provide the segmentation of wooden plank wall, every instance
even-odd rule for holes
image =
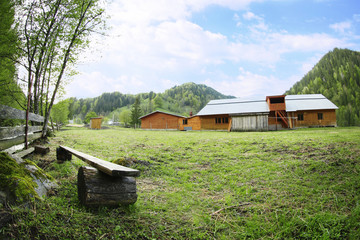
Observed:
[[[141,128],[144,129],[179,129],[179,119],[183,119],[180,117],[163,113],[158,112],[153,114],[152,114],[141,119]]]
[[[91,118],[90,121],[90,128],[93,129],[101,129],[102,118]]]
[[[230,125],[230,118],[232,118],[228,115],[215,115],[213,116],[202,116],[200,117],[201,123],[201,129],[204,130],[228,130]],[[226,118],[224,117],[228,117],[228,123],[216,123],[216,118]]]
[[[294,122],[294,127],[301,127],[322,126],[337,126],[336,118],[336,114],[335,110],[315,110],[313,111],[302,111],[294,112],[294,117],[297,118],[298,114],[303,114],[305,120],[301,121],[300,121],[296,119]],[[323,113],[323,118],[322,120],[318,120],[318,113]]]
[[[232,119],[232,123],[231,130],[234,131],[267,131],[268,129],[268,115],[245,115],[243,116],[233,116]]]
[[[182,118],[178,120],[179,126],[179,130],[184,130],[185,127],[191,127],[191,130],[201,130],[201,120],[199,116],[193,116],[195,117],[183,118]],[[184,125],[183,122],[184,119],[187,119],[188,124]]]

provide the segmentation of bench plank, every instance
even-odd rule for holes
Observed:
[[[90,165],[107,174],[111,176],[117,177],[120,176],[131,176],[136,177],[140,175],[140,171],[135,169],[133,169],[126,167],[100,159],[73,149],[69,147],[59,145],[61,146],[59,147],[69,152],[84,161]]]

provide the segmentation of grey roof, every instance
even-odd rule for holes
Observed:
[[[338,109],[338,107],[324,96],[321,94],[308,94],[306,95],[289,95],[285,97],[286,109],[287,112],[292,112],[302,110],[323,110],[334,109]]]
[[[269,108],[265,97],[262,99],[229,99],[211,100],[204,108],[200,110],[197,116],[213,115],[230,114],[228,115],[244,114],[269,113]],[[308,94],[306,95],[289,95],[285,97],[286,111],[290,112],[294,111],[305,110],[314,110],[337,109],[337,106],[321,94]]]
[[[138,118],[141,119],[150,115],[157,113],[161,113],[174,116],[182,118],[185,118],[185,116],[178,115],[170,113],[157,110],[158,111],[154,111],[148,114],[144,115]]]
[[[208,115],[231,114],[241,114],[262,113],[268,113],[269,109],[267,104],[265,100],[253,100],[233,99],[225,99],[221,100],[212,100],[196,115],[201,116]]]

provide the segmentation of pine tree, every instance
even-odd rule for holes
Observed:
[[[138,95],[135,100],[135,102],[132,106],[131,113],[131,125],[135,128],[140,125],[141,121],[139,118],[141,115],[140,101],[140,97]]]

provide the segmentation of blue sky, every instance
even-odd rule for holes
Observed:
[[[360,2],[356,0],[131,0],[113,0],[105,6],[109,15],[107,37],[93,36],[91,46],[82,56],[77,68],[79,73],[66,87],[66,97],[96,97],[105,92],[139,93],[153,91],[159,93],[174,86],[189,82],[207,85],[224,94],[245,98],[259,97],[270,95],[282,94],[303,77],[321,58],[325,54],[335,48],[347,48],[356,51],[360,51]]]

